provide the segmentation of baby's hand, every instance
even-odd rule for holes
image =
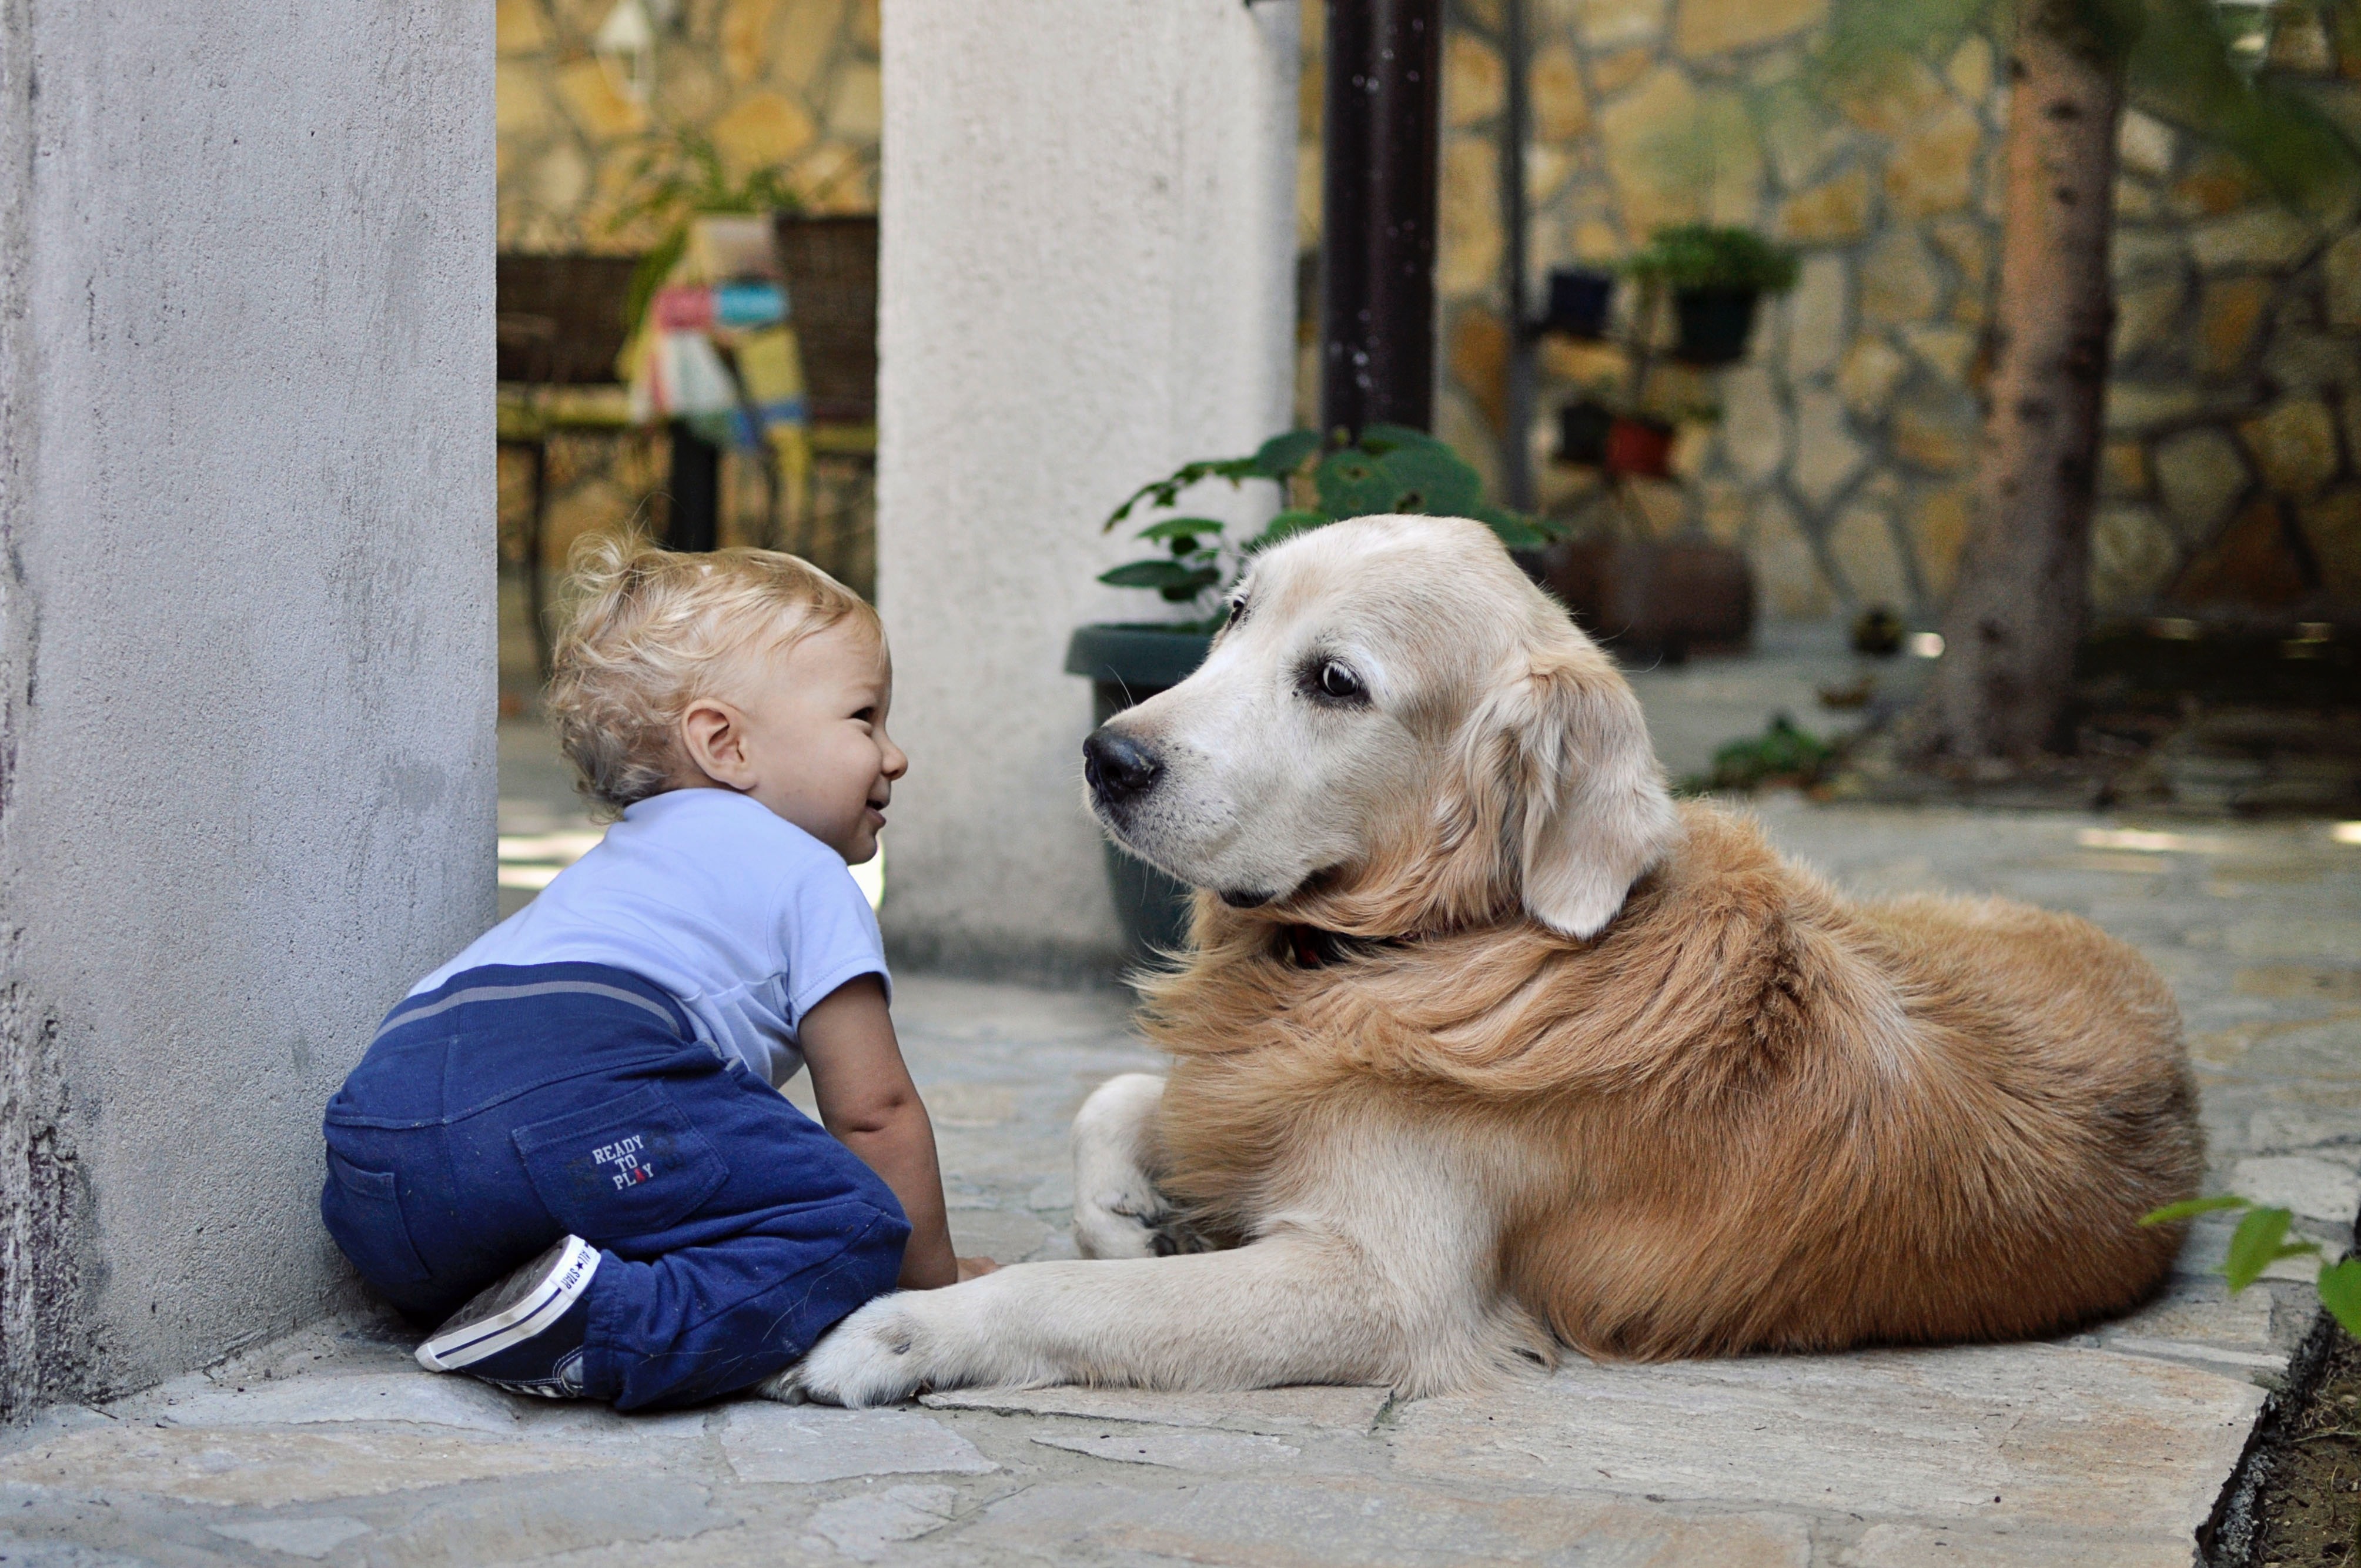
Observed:
[[[958,1282],[965,1282],[996,1271],[1000,1266],[994,1260],[986,1256],[957,1257]]]

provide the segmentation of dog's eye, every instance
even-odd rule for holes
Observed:
[[[1242,596],[1229,601],[1224,626],[1235,626],[1245,619],[1247,613],[1248,600]]]
[[[1366,690],[1360,679],[1348,668],[1340,663],[1329,661],[1321,667],[1318,677],[1320,689],[1326,696],[1341,701],[1356,700],[1366,696]]]

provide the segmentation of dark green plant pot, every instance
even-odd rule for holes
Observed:
[[[1559,411],[1559,443],[1555,460],[1568,465],[1596,466],[1603,461],[1614,416],[1603,404],[1585,398],[1564,405]]]
[[[1210,634],[1148,626],[1095,625],[1077,629],[1069,643],[1065,671],[1093,681],[1094,725],[1103,725],[1117,712],[1180,683],[1201,664],[1212,641]],[[1191,889],[1129,855],[1109,841],[1104,845],[1109,884],[1127,950],[1136,959],[1146,959],[1158,951],[1176,950],[1187,941]]]
[[[1677,358],[1695,365],[1712,366],[1730,364],[1742,358],[1752,333],[1760,295],[1758,290],[1713,287],[1678,290],[1674,298],[1678,324]]]

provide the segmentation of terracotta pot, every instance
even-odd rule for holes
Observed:
[[[1752,572],[1742,552],[1699,538],[1632,542],[1594,539],[1559,542],[1543,554],[1543,585],[1563,602],[1582,627],[1620,656],[1637,655],[1677,661],[1691,651],[1741,648],[1750,638],[1755,612]]]
[[[1645,418],[1617,416],[1607,432],[1604,451],[1604,465],[1609,473],[1630,477],[1663,478],[1670,477],[1670,461],[1674,432],[1672,425]]]

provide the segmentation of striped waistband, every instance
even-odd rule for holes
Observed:
[[[635,990],[579,977],[511,983],[490,982],[468,985],[398,1006],[381,1024],[375,1038],[462,1005],[568,994],[595,996],[628,1004],[651,1014],[684,1040],[694,1036],[675,1012]]]

